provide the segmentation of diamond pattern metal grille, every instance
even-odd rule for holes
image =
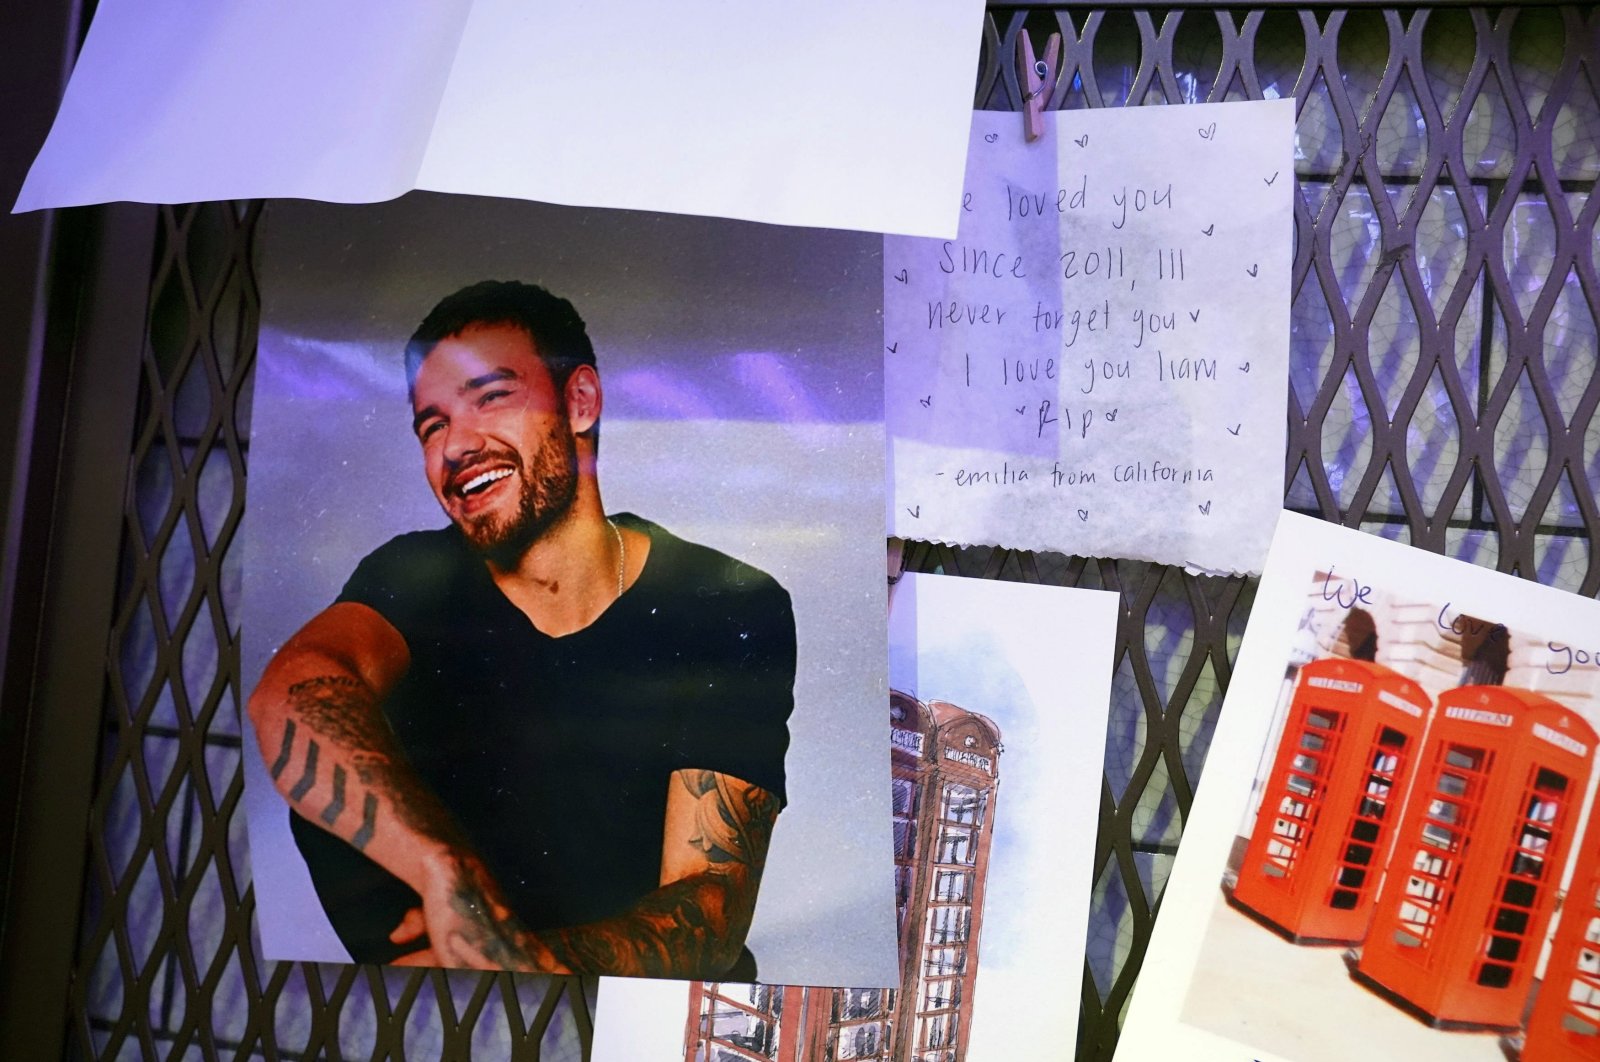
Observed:
[[[302,1059],[579,1058],[590,1038],[588,998],[578,980],[262,961],[252,930],[254,902],[245,849],[239,715],[238,609],[242,577],[237,535],[243,511],[258,302],[251,262],[260,204],[162,208],[126,506],[119,606],[110,638],[104,742],[89,835],[89,864],[68,1050],[76,1057],[100,1059]]]
[[[1600,12],[1577,6],[1518,10],[1462,9],[1052,10],[991,8],[975,95],[981,109],[1017,110],[1021,97],[1012,60],[1018,32],[1031,31],[1038,53],[1050,31],[1063,34],[1063,71],[1049,105],[1060,109],[1292,97],[1298,101],[1296,218],[1285,506],[1593,597],[1600,590],[1595,483],[1600,480],[1600,400],[1595,182],[1600,173]],[[957,550],[922,543],[907,548],[908,569],[1116,590],[1123,597],[1077,1057],[1109,1060],[1229,678],[1254,590],[1252,580],[1195,577],[1166,566],[992,549]]]
[[[1291,96],[1298,100],[1296,230],[1285,496],[1288,507],[1594,597],[1600,590],[1595,483],[1600,480],[1600,283],[1594,258],[1600,169],[1600,11],[1575,6],[1528,9],[991,9],[985,25],[975,103],[1013,111],[1021,100],[1012,63],[1017,32],[1064,34],[1064,73],[1049,105],[1066,109]],[[130,453],[119,611],[108,641],[106,712],[69,1034],[71,1055],[90,1059],[580,1058],[590,1040],[590,996],[581,982],[265,962],[257,958],[240,801],[237,537],[248,465],[248,416],[258,305],[251,250],[261,211],[252,204],[161,209],[135,438]],[[1254,590],[1251,580],[1203,578],[1147,563],[910,543],[908,569],[1116,590],[1122,603],[1078,1057],[1109,1059],[1227,684]]]

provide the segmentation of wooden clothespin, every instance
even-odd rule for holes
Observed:
[[[1036,60],[1030,35],[1026,29],[1019,29],[1017,40],[1017,58],[1019,83],[1023,89],[1024,128],[1026,140],[1031,142],[1040,138],[1043,132],[1042,111],[1055,85],[1062,40],[1060,33],[1052,33],[1048,39],[1044,57]]]

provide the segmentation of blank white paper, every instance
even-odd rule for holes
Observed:
[[[56,122],[15,205],[17,211],[119,200],[178,202],[256,197],[295,197],[347,202],[382,201],[414,188],[595,206],[720,216],[781,224],[931,235],[953,233],[983,6],[980,0],[874,0],[860,4],[756,5],[700,0],[663,5],[641,0],[535,3],[518,0],[237,0],[220,6],[195,0],[102,0]]]
[[[412,188],[471,0],[232,0],[221,4],[190,0],[101,0],[53,127],[21,190],[15,211],[116,201],[173,202],[279,197],[365,202],[391,199]]]

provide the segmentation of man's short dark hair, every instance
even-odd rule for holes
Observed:
[[[595,366],[594,350],[583,321],[571,303],[540,286],[521,282],[486,280],[467,286],[441,300],[422,321],[405,347],[405,365],[408,388],[413,388],[422,362],[438,343],[475,325],[516,327],[528,334],[552,378],[557,394],[561,394],[569,376],[579,365]]]

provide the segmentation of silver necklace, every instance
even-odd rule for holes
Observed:
[[[607,522],[614,534],[618,549],[617,579],[616,594],[617,599],[621,597],[624,589],[624,581],[626,557],[625,542],[619,528],[611,519],[607,518]]]

